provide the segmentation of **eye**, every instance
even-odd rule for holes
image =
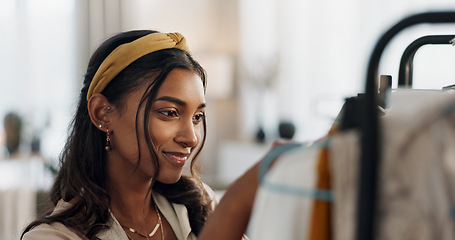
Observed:
[[[205,113],[201,113],[197,114],[193,116],[193,120],[198,123],[204,120],[202,119],[205,119]]]
[[[159,113],[165,116],[170,118],[175,117],[179,116],[178,115],[177,111],[173,110],[163,110],[159,111]]]

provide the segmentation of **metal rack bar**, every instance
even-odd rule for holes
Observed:
[[[395,35],[402,30],[412,25],[424,23],[455,23],[455,12],[430,12],[410,16],[399,22],[383,34],[375,46],[369,60],[366,81],[366,96],[364,122],[362,130],[362,136],[361,153],[359,173],[359,186],[357,212],[356,239],[361,240],[370,240],[374,239],[375,227],[375,216],[378,181],[379,160],[381,159],[380,144],[380,131],[379,120],[377,111],[378,73],[379,60],[386,46]]]
[[[425,45],[436,45],[449,44],[453,45],[453,40],[455,39],[455,35],[428,35],[417,39],[408,46],[403,53],[400,63],[399,72],[398,82],[398,86],[412,86],[413,76],[413,63],[414,57],[416,53],[419,48]]]

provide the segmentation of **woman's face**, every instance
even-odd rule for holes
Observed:
[[[151,107],[150,112],[144,113],[145,103],[139,108],[138,123],[139,143],[141,158],[137,171],[134,175],[148,180],[153,177],[154,169],[153,158],[148,149],[143,130],[143,120],[144,114],[149,114],[148,126],[151,139],[154,144],[160,167],[160,171],[156,180],[165,183],[174,183],[180,179],[185,163],[191,161],[194,151],[200,143],[203,135],[203,119],[205,115],[205,101],[203,85],[200,77],[192,71],[181,69],[174,69],[169,74],[159,89]],[[138,157],[138,150],[135,121],[139,103],[146,89],[146,85],[131,93],[126,96],[125,106],[120,109],[114,109],[110,117],[112,130],[111,138],[112,150],[108,155],[108,163],[113,169],[115,174],[131,174],[137,165]]]

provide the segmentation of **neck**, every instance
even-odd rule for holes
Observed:
[[[151,193],[147,194],[150,185],[151,179],[145,180],[144,179],[140,180],[132,176],[128,177],[117,175],[110,175],[114,177],[109,177],[108,192],[111,198],[111,210],[120,223],[134,225],[143,224],[147,217],[154,214],[155,210],[153,207]]]

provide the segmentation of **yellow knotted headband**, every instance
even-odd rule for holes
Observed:
[[[119,46],[107,56],[98,69],[93,78],[88,90],[87,97],[88,101],[92,95],[96,93],[101,93],[111,80],[121,72],[126,67],[136,60],[147,54],[163,49],[176,48],[183,50],[189,53],[190,52],[183,35],[179,33],[152,33],[138,39],[129,43],[123,44]]]

